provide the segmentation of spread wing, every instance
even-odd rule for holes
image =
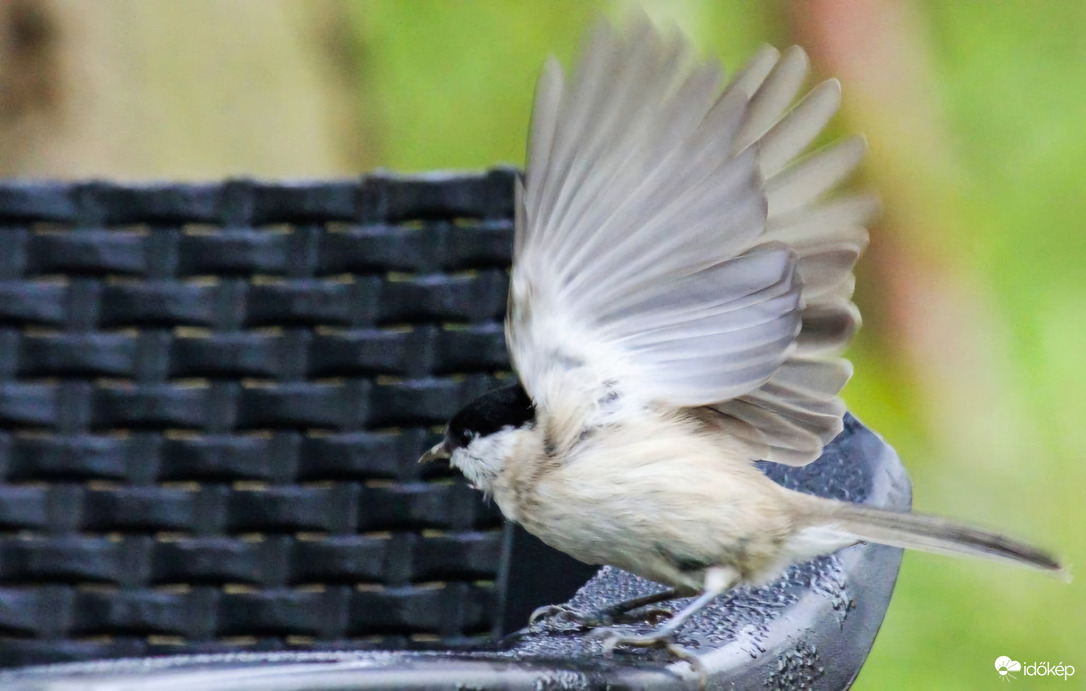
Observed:
[[[539,407],[553,406],[575,379],[578,396],[601,396],[613,390],[670,408],[702,408],[703,416],[724,431],[757,444],[767,459],[792,463],[812,461],[840,430],[844,407],[836,395],[850,375],[849,362],[836,357],[858,326],[859,316],[852,302],[852,266],[868,238],[862,224],[874,208],[870,199],[823,198],[856,165],[864,149],[862,139],[848,139],[798,160],[838,107],[841,92],[836,81],[823,82],[789,110],[808,70],[803,51],[764,49],[720,91],[717,63],[696,61],[690,44],[679,35],[662,35],[643,18],[622,37],[602,23],[593,31],[579,66],[568,83],[555,60],[547,61],[537,88],[525,184],[518,191],[515,255],[506,330],[511,356],[524,386]]]

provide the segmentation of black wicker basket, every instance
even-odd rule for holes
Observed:
[[[503,537],[499,513],[451,475],[419,468],[414,460],[436,437],[434,432],[462,403],[496,385],[507,364],[501,327],[511,249],[512,170],[476,175],[404,179],[376,176],[345,182],[301,184],[122,185],[5,182],[0,191],[0,665],[195,650],[448,645],[501,631]]]

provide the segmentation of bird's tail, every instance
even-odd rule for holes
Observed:
[[[941,554],[974,556],[1000,562],[1027,566],[1047,572],[1066,581],[1070,581],[1070,573],[1053,554],[1014,538],[954,522],[943,518],[918,513],[901,513],[842,502],[821,503],[823,513],[823,527],[865,541]]]

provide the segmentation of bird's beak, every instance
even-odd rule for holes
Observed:
[[[451,454],[444,440],[437,444],[423,454],[419,459],[419,463],[427,463],[439,460],[448,459]]]

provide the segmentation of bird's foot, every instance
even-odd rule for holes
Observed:
[[[593,611],[583,610],[565,605],[549,605],[535,609],[529,619],[529,627],[535,630],[541,629],[549,633],[565,633],[588,630],[614,623],[605,611]]]
[[[551,633],[564,633],[578,631],[597,625],[591,618],[591,613],[564,605],[548,605],[535,609],[529,617],[529,628],[536,631],[541,630]]]
[[[654,625],[669,618],[673,614],[668,610],[655,607],[626,611],[618,607],[609,607],[593,610],[584,610],[564,605],[548,605],[536,609],[529,618],[529,627],[539,627],[551,633],[593,630],[612,626],[619,623],[632,622],[647,622]]]
[[[665,650],[677,659],[687,662],[701,679],[705,679],[706,671],[697,655],[687,648],[677,643],[674,638],[674,631],[661,627],[644,634],[640,629],[629,627],[609,627],[596,629],[589,633],[589,637],[601,640],[604,654],[609,656],[613,655],[615,649],[621,647],[648,648],[660,648]]]
[[[689,654],[674,641],[673,633],[655,630],[645,633],[643,629],[632,627],[609,627],[596,628],[587,635],[591,638],[602,641],[604,654],[611,655],[617,647],[652,648],[662,648],[674,652],[673,648],[684,651],[678,657],[685,657]]]

